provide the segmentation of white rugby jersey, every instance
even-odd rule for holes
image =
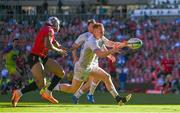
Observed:
[[[103,49],[105,45],[108,45],[108,41],[110,41],[105,37],[103,36],[101,39],[97,40],[93,37],[93,34],[89,32],[86,32],[82,34],[76,39],[75,44],[82,45],[79,61],[77,62],[79,62],[81,67],[84,68],[85,68],[93,64],[98,65],[98,58],[92,49],[95,48],[99,49]],[[88,39],[91,38],[93,39]]]
[[[84,42],[81,49],[80,57],[78,61],[78,62],[82,68],[86,68],[92,65],[98,65],[98,58],[95,53],[94,51],[97,49],[102,49],[105,44],[107,43],[108,39],[104,37],[98,40],[96,40],[92,34],[91,36],[88,36],[90,37],[84,39]],[[79,41],[80,42],[82,42],[82,40],[80,41],[80,40],[77,42],[75,42],[77,45]],[[84,38],[80,38],[82,39]],[[79,44],[82,44],[80,43]]]
[[[82,45],[87,38],[93,35],[93,34],[89,32],[86,32],[80,35],[78,35],[80,36],[76,39],[75,44]]]
[[[86,41],[84,40],[88,39],[88,37],[93,36],[93,34],[89,32],[86,32],[82,34],[75,40],[75,44],[81,45]],[[109,39],[108,39],[104,36],[103,37],[101,40],[103,41],[103,44],[107,45],[105,46],[112,47],[110,46],[109,45],[108,43]],[[101,42],[100,41],[100,43],[101,43]]]

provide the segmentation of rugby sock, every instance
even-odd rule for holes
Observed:
[[[125,97],[121,97],[119,95],[117,96],[116,96],[115,100],[116,100],[118,104],[121,100],[123,103],[127,102],[126,98]]]
[[[38,88],[35,82],[33,82],[23,88],[22,90],[21,88],[21,93],[24,94],[28,92],[33,91],[37,89],[38,89]]]
[[[96,85],[93,81],[90,87],[90,90],[88,94],[89,95],[93,95],[97,86],[97,83]]]
[[[74,93],[74,96],[78,98],[83,94],[85,93],[80,89],[81,90],[76,91],[76,93]]]
[[[114,98],[115,98],[119,95],[115,88],[114,88],[109,91]]]
[[[52,91],[59,82],[61,79],[61,78],[55,75],[54,75],[53,79],[52,77],[51,83],[48,88],[49,91]]]

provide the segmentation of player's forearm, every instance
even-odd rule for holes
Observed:
[[[73,60],[77,60],[78,59],[77,54],[77,50],[75,48],[72,52]]]
[[[53,50],[57,52],[62,52],[63,50],[54,46],[53,44],[51,47],[51,50]]]
[[[116,42],[112,41],[109,40],[109,41],[104,44],[108,47],[114,47],[114,46]]]
[[[56,40],[53,45],[57,48],[59,48],[61,46]]]
[[[114,53],[115,52],[111,49],[112,50],[104,51],[97,51],[96,54],[98,57],[104,58],[108,56],[109,55]]]
[[[61,52],[62,50],[58,48],[60,47],[57,47],[58,45],[59,44],[55,41],[53,44],[51,41],[51,37],[47,37],[46,39],[45,37],[45,46],[49,49],[57,52]]]
[[[78,50],[74,49],[73,48],[72,53],[73,58],[76,58],[77,56],[77,51]]]
[[[59,45],[58,41],[55,41],[55,43],[53,45],[57,48],[64,50],[68,50],[68,49],[64,47],[60,44]]]
[[[51,50],[58,52],[61,52],[63,50],[55,46],[57,45],[55,44],[50,43],[49,45],[48,43],[46,47]]]
[[[113,47],[117,46],[122,48],[127,46],[127,42],[126,41],[122,42],[121,42],[107,41],[109,42],[105,43],[107,47]]]
[[[77,55],[77,49],[81,46],[75,43],[71,46],[73,47],[69,50],[72,50],[73,62],[74,63],[76,63],[78,60],[79,59]]]

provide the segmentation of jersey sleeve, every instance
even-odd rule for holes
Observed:
[[[54,31],[51,27],[47,27],[43,29],[45,30],[43,32],[45,37],[51,37],[51,42],[54,43],[55,41],[54,35]]]
[[[89,48],[93,51],[100,49],[100,48],[96,42],[97,41],[90,41],[89,46]]]
[[[108,39],[104,36],[103,35],[102,39],[105,44],[108,43],[109,39]]]
[[[114,46],[110,43],[111,41],[104,36],[103,35],[102,39],[105,45],[105,46],[109,47],[113,47]]]
[[[80,45],[82,45],[85,40],[86,39],[85,34],[80,35],[75,41],[75,44]]]

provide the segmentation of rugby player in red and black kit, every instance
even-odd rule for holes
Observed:
[[[15,107],[23,94],[34,90],[39,89],[40,90],[40,94],[44,99],[49,101],[52,103],[58,103],[58,102],[52,95],[52,91],[57,84],[64,75],[64,71],[61,67],[56,61],[51,58],[48,58],[48,52],[49,50],[53,50],[60,54],[65,55],[67,55],[67,53],[64,49],[60,49],[60,47],[61,45],[56,41],[54,36],[54,32],[58,32],[60,28],[60,22],[58,18],[54,17],[49,17],[47,21],[44,26],[43,25],[36,37],[35,42],[32,49],[31,53],[28,57],[28,62],[32,73],[35,80],[35,82],[33,82],[24,88],[23,89],[15,90],[13,92],[11,100],[12,101],[12,105]],[[44,75],[45,75],[44,70],[48,71],[54,74],[53,79],[52,77],[51,84],[47,87],[49,88],[45,88],[46,85]]]

